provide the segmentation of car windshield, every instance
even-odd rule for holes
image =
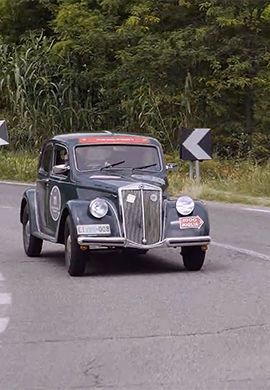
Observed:
[[[77,169],[80,171],[84,171],[96,169],[100,169],[104,167],[119,169],[134,169],[158,171],[161,169],[160,158],[157,148],[152,146],[130,145],[84,145],[75,147],[75,154]]]

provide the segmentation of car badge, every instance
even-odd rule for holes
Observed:
[[[158,198],[156,194],[152,194],[150,195],[150,199],[152,202],[156,202]]]

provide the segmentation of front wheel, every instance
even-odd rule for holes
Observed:
[[[30,222],[29,211],[29,207],[27,203],[26,205],[23,212],[23,219],[22,223],[23,227],[23,244],[26,255],[30,257],[38,257],[40,254],[42,249],[43,241],[43,240],[36,237],[31,234]]]
[[[69,215],[66,220],[65,227],[65,261],[68,272],[71,276],[81,276],[84,274],[86,266],[87,252],[80,249],[80,247],[77,242],[74,232],[73,224]]]
[[[202,267],[204,263],[206,252],[202,250],[200,246],[195,246],[193,247],[186,247],[182,248],[181,254],[182,254],[184,266],[188,271],[199,271]]]

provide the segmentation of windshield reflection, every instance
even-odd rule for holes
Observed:
[[[103,168],[105,166],[112,166],[112,169],[130,169],[138,167],[145,167],[145,170],[150,171],[161,171],[161,166],[159,154],[157,148],[152,146],[130,145],[84,145],[75,147],[75,156],[77,169],[80,171],[85,171],[99,169]],[[115,166],[119,161],[123,162],[119,166]]]

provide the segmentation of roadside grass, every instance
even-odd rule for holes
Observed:
[[[200,182],[189,179],[189,164],[185,162],[180,162],[181,168],[175,171],[171,171],[168,175],[171,193],[175,195],[186,194],[198,199],[217,201],[231,203],[241,203],[259,205],[270,206],[270,164],[265,164],[261,165],[249,160],[242,161],[224,160],[212,159],[214,160],[205,161],[200,163]]]
[[[178,162],[179,166],[176,170],[168,171],[169,187],[171,195],[177,196],[185,194],[191,196],[196,199],[208,200],[232,203],[242,203],[266,206],[270,206],[270,163],[260,165],[248,160],[244,161],[222,160],[214,159],[200,163],[200,182],[189,179],[189,163],[180,161],[177,155],[171,156],[165,155],[166,162]],[[2,149],[0,152],[0,180],[27,182],[35,182],[39,154],[32,154],[28,152],[19,152],[15,153]]]
[[[28,152],[20,152],[14,153],[12,152],[0,151],[0,180],[16,181],[23,182],[34,182],[36,179],[37,166],[38,162],[38,158],[36,154],[34,155]]]

